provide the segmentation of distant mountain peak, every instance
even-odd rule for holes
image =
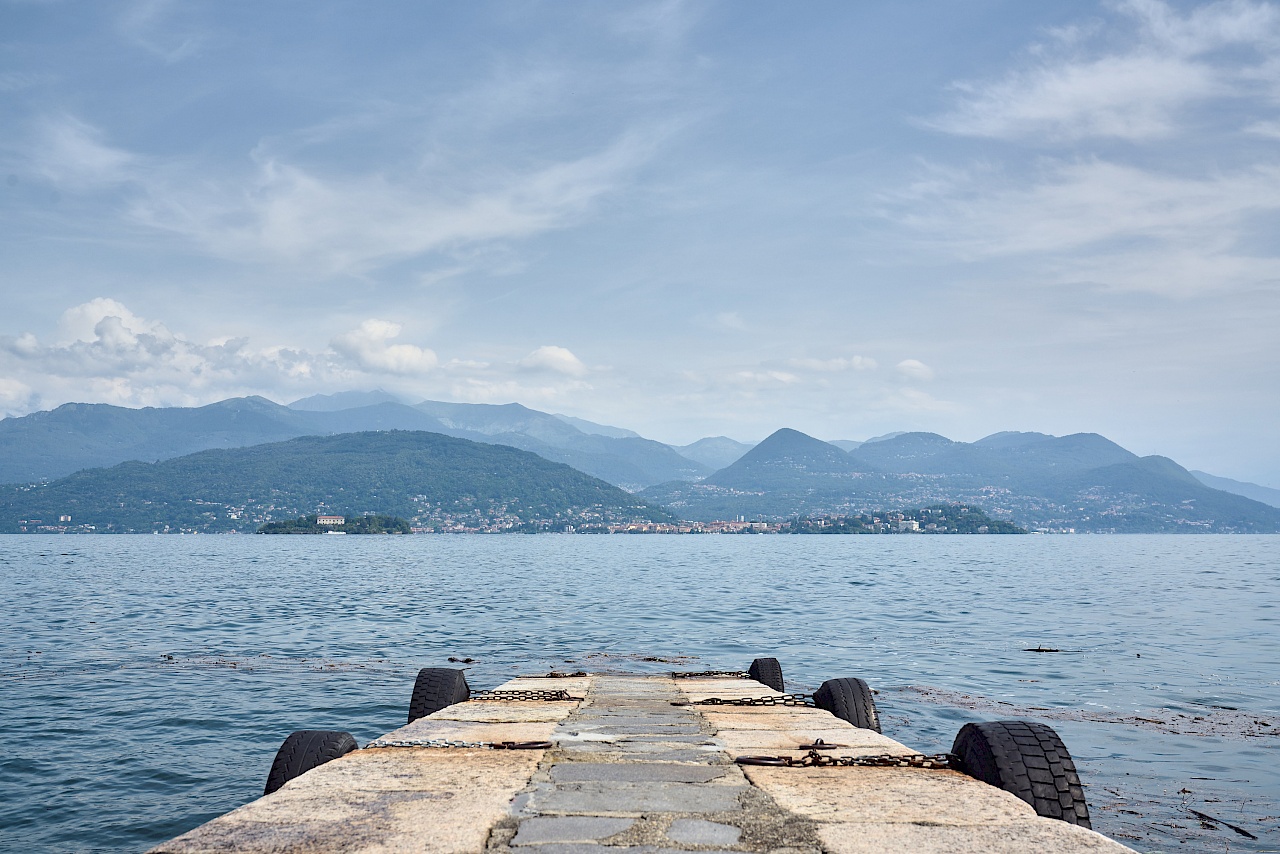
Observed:
[[[317,394],[288,403],[287,408],[302,411],[325,412],[340,411],[385,403],[404,403],[403,399],[382,389],[377,389],[370,391],[345,391],[329,394]]]

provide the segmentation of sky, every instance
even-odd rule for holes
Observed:
[[[764,0],[446,2],[0,1],[0,413],[10,418],[72,402],[186,407],[254,393],[282,403],[316,393],[381,388],[408,398],[523,405],[621,426],[675,445],[718,434],[755,442],[784,425],[824,439],[861,439],[897,430],[927,430],[968,442],[997,431],[1099,432],[1139,454],[1163,454],[1190,468],[1280,488],[1280,2],[946,0],[777,3]]]

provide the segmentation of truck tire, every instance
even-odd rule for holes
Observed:
[[[858,727],[880,732],[881,726],[871,690],[865,681],[857,678],[840,678],[825,681],[812,696],[817,707],[828,711],[837,717]]]
[[[784,692],[784,685],[782,671],[780,664],[776,658],[758,658],[753,660],[749,668],[748,673],[751,678],[778,692]]]
[[[358,745],[350,733],[341,731],[303,730],[291,733],[282,744],[275,757],[269,772],[263,795],[269,795],[291,780],[312,769],[357,749]]]
[[[441,668],[423,668],[418,673],[411,698],[408,715],[408,723],[454,704],[466,701],[469,697],[470,691],[466,681],[464,671],[459,669]]]
[[[1039,816],[1057,819],[1086,828],[1092,828],[1086,802],[1074,762],[1058,734],[1046,724],[1023,721],[995,721],[967,724],[960,729],[951,752],[961,760],[965,772],[975,778],[1010,792],[1031,805]]]

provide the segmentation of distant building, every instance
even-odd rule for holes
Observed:
[[[916,532],[920,530],[918,522],[915,520],[903,519],[898,521],[898,532]]]
[[[59,516],[59,522],[64,523],[68,523],[72,521],[72,516],[64,514]]]
[[[341,516],[323,515],[317,515],[317,524],[323,526],[341,526],[345,525],[345,517]]]

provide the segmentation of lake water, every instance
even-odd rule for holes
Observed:
[[[811,690],[827,678],[858,675],[875,687],[886,734],[927,752],[944,751],[964,721],[1021,717],[1044,720],[1059,730],[1081,768],[1096,827],[1143,851],[1273,851],[1280,848],[1280,727],[1280,537],[1215,536],[507,536],[323,537],[0,536],[0,709],[9,734],[0,766],[0,851],[139,851],[258,796],[275,750],[290,731],[304,728],[349,729],[362,743],[403,723],[416,669],[467,656],[472,687],[491,687],[516,674],[570,668],[602,670],[741,669],[759,655],[780,658],[789,690]],[[1187,807],[1237,825],[1260,838],[1253,842],[1222,824],[1203,825]],[[677,664],[643,660],[681,657]]]

